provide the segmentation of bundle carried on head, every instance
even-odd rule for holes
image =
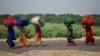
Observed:
[[[19,16],[16,17],[17,24],[23,27],[23,26],[27,26],[29,24],[29,20],[28,19],[24,19]]]
[[[81,22],[83,25],[94,25],[95,23],[95,22],[91,16],[87,15],[88,16],[84,16]]]
[[[64,23],[65,25],[70,24],[70,25],[75,23],[75,21],[68,16],[65,16],[64,19]]]
[[[37,25],[41,27],[43,27],[45,25],[45,21],[44,18],[37,16],[35,18],[34,16],[31,20],[31,23],[35,25]]]
[[[10,16],[9,16],[5,18],[4,19],[3,24],[7,27],[12,27],[16,25],[17,23],[14,17]]]

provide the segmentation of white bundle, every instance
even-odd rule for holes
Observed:
[[[39,16],[36,16],[32,18],[31,21],[32,24],[39,25],[41,27],[43,27],[45,22],[44,23],[44,18],[40,18]]]
[[[39,16],[35,16],[37,17],[33,17],[31,20],[31,23],[34,24],[39,24],[38,20],[39,20],[40,17]]]

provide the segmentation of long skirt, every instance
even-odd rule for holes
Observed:
[[[41,34],[37,33],[36,33],[34,37],[34,41],[35,45],[41,45],[42,44],[42,40],[40,36],[39,35]]]
[[[88,32],[87,34],[86,32],[86,43],[87,45],[90,41],[90,43],[94,43],[95,41],[95,39],[91,33],[92,32]]]
[[[28,42],[27,37],[28,37],[26,33],[23,33],[19,36],[18,43],[19,46],[24,46],[28,45]]]

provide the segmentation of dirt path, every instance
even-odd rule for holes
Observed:
[[[21,48],[17,46],[17,40],[16,42],[15,40],[16,46],[14,49],[9,48],[5,41],[6,40],[0,40],[0,56],[22,56],[20,55],[25,56],[67,56],[65,55],[70,56],[74,56],[72,55],[77,56],[100,56],[100,38],[96,38],[96,40],[95,45],[85,45],[84,42],[84,38],[75,40],[77,44],[78,45],[72,46],[67,46],[66,43],[66,38],[50,38],[46,39],[43,39],[44,41],[42,45],[37,47],[35,47],[33,42],[31,38],[31,40],[29,40],[29,45],[25,47],[21,47]]]

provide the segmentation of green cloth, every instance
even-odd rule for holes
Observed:
[[[64,16],[64,22],[65,26],[67,24],[74,24],[76,22],[68,16]]]

